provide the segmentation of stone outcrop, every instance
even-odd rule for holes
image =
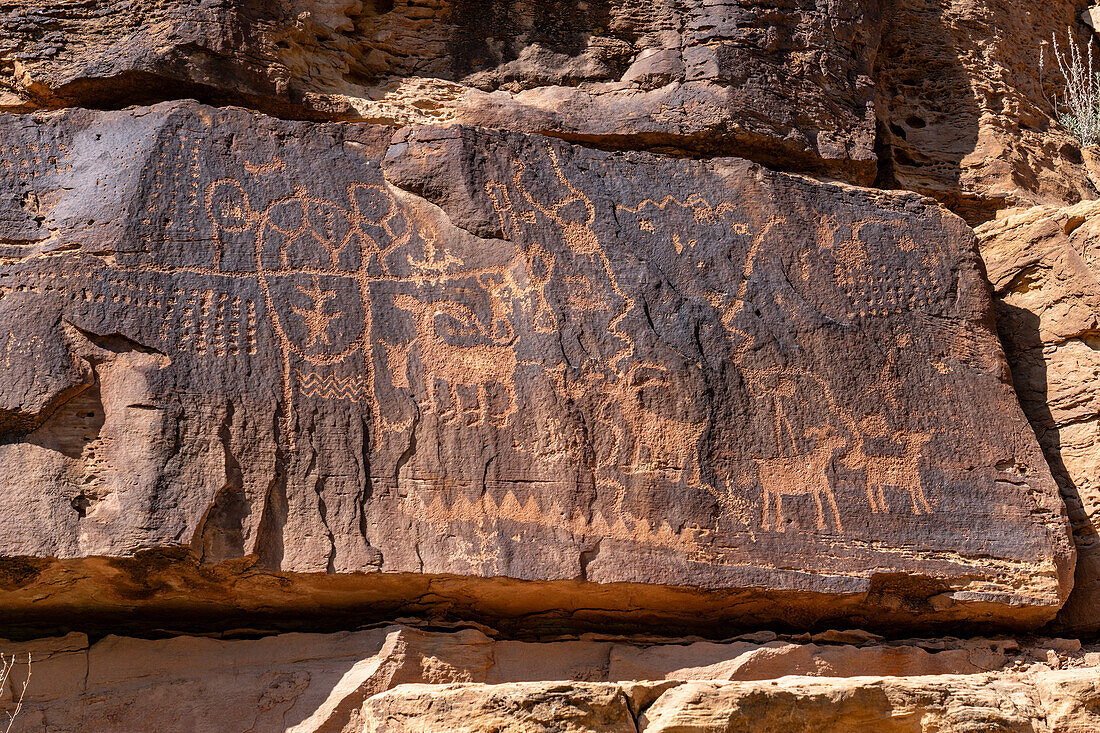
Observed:
[[[828,632],[815,643],[761,633],[730,642],[650,643],[636,639],[587,637],[543,644],[495,640],[475,628],[440,634],[401,626],[332,634],[288,634],[236,641],[189,637],[154,640],[110,636],[90,644],[82,634],[0,646],[4,654],[33,655],[31,684],[14,731],[157,731],[238,730],[308,732],[377,730],[468,731],[505,730],[684,730],[767,730],[781,718],[808,730],[850,730],[857,722],[874,730],[939,730],[1085,731],[1095,728],[1100,697],[1100,650],[1067,639],[947,639],[887,642],[868,634]],[[26,670],[20,662],[11,681],[18,689]],[[0,699],[0,710],[10,707],[10,688]]]
[[[295,118],[357,120],[392,125],[458,123],[542,133],[611,148],[744,157],[781,169],[825,174],[858,183],[913,190],[936,197],[975,224],[1007,206],[1077,202],[1097,196],[1076,142],[1048,120],[1058,77],[1049,48],[1040,66],[1040,48],[1078,22],[1080,0],[1052,0],[1039,13],[1028,0],[863,0],[738,2],[602,0],[589,3],[482,3],[471,0],[281,0],[277,2],[176,0],[139,6],[117,0],[0,3],[6,33],[0,40],[0,107],[16,110],[70,106],[113,107],[187,96],[218,104],[239,104]]]
[[[730,3],[606,0],[589,3],[484,3],[473,0],[285,0],[271,3],[182,0],[138,6],[116,0],[89,3],[0,2],[0,16],[8,29],[0,43],[0,79],[9,89],[9,107],[112,106],[173,96],[242,104],[284,115],[323,119],[355,119],[392,124],[457,122],[545,133],[619,147],[682,150],[704,155],[739,154],[775,164],[825,172],[868,183],[875,177],[872,68],[880,34],[877,1],[837,0],[826,6],[807,1]]]
[[[1100,148],[1084,148],[1055,121],[1062,82],[1051,45],[1092,42],[1085,0],[298,0],[0,0],[0,638],[0,687],[0,727],[20,732],[245,731],[249,733],[875,731],[1100,731],[1100,521],[1100,277]]]
[[[1078,632],[1100,630],[1100,542],[1096,539],[1100,521],[1100,462],[1095,451],[1100,437],[1100,387],[1096,379],[1100,364],[1096,349],[1100,341],[1100,204],[1088,202],[1071,207],[1035,207],[978,228],[981,249],[997,299],[998,319],[1020,401],[1034,427],[1067,504],[1078,550],[1074,595],[1060,615],[1059,623]]]
[[[876,64],[876,109],[879,122],[879,185],[913,190],[935,197],[974,224],[990,219],[1002,208],[1038,204],[1071,204],[1097,196],[1078,142],[1053,123],[1050,99],[1063,93],[1051,43],[1055,33],[1064,54],[1070,42],[1084,46],[1090,34],[1076,21],[1083,3],[1072,0],[1049,0],[1040,8],[1025,0],[887,0],[883,7],[884,29]],[[1067,36],[1070,27],[1082,31]]]
[[[912,194],[882,193],[773,172],[738,158],[700,162],[595,151],[535,136],[462,128],[313,125],[181,102],[118,112],[75,111],[0,118],[0,141],[18,154],[7,179],[0,318],[4,318],[3,430],[0,552],[33,566],[10,582],[10,602],[36,618],[79,597],[104,608],[120,600],[118,585],[92,590],[100,557],[125,570],[150,604],[166,603],[177,590],[199,604],[216,573],[313,575],[402,605],[434,606],[423,582],[446,577],[556,582],[503,613],[552,615],[562,597],[598,583],[607,614],[634,609],[631,593],[659,589],[645,605],[658,615],[700,613],[699,620],[814,625],[853,616],[872,626],[948,623],[1034,627],[1051,618],[1069,591],[1073,557],[1062,502],[1012,392],[972,236],[961,220]],[[318,590],[309,579],[262,593],[262,606]],[[213,588],[210,603],[239,589]]]

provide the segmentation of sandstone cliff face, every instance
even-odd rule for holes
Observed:
[[[825,6],[810,1],[716,4],[699,1],[645,3],[627,0],[535,3],[390,0],[282,0],[278,2],[166,2],[147,7],[105,0],[94,3],[17,3],[4,9],[12,29],[0,54],[13,106],[100,105],[162,97],[166,84],[181,96],[243,103],[279,113],[318,118],[356,118],[392,124],[459,122],[539,132],[627,147],[683,149],[706,155],[739,153],[870,182],[874,177],[874,117],[870,74],[880,34],[878,4],[872,0],[841,0]]]
[[[727,0],[553,0],[162,0],[0,1],[0,616],[13,635],[71,634],[0,646],[35,658],[33,682],[14,730],[487,731],[959,730],[1090,731],[1100,728],[1100,650],[1071,637],[926,638],[933,634],[1100,632],[1099,467],[1095,458],[1097,158],[1048,119],[1054,67],[1037,56],[1053,32],[1086,38],[1077,0]],[[22,670],[0,692],[0,711],[14,709]]]
[[[1095,609],[1100,588],[1100,559],[1096,528],[1100,526],[1100,469],[1095,454],[1098,409],[1096,405],[1096,336],[1100,313],[1100,284],[1095,271],[1099,207],[1093,202],[1067,208],[1037,207],[979,228],[982,250],[998,300],[998,318],[1020,400],[1036,430],[1067,504],[1079,552],[1073,601],[1063,609],[1059,622],[1078,631],[1096,630],[1100,625]]]
[[[1095,187],[1082,166],[1080,145],[1050,122],[1052,96],[1062,93],[1050,43],[1054,33],[1065,53],[1068,29],[1077,28],[1073,42],[1084,43],[1090,35],[1076,17],[1086,3],[1055,0],[1038,5],[1022,0],[886,0],[882,14],[886,22],[876,64],[876,107],[879,124],[879,184],[913,190],[935,197],[975,224],[992,218],[1000,208],[1037,204],[1072,203],[1097,197]],[[1040,64],[1040,49],[1045,46],[1045,64]]]
[[[1072,551],[1058,494],[1011,392],[971,234],[960,220],[908,194],[884,194],[779,174],[737,159],[705,163],[594,151],[537,137],[464,128],[408,128],[292,123],[187,103],[126,111],[5,117],[3,138],[30,173],[9,178],[11,233],[0,308],[7,323],[6,444],[0,447],[6,555],[45,558],[133,557],[142,551],[188,549],[203,565],[252,557],[261,569],[297,574],[403,574],[652,585],[739,592],[743,602],[770,599],[750,612],[761,622],[840,618],[856,612],[871,625],[983,621],[1023,627],[1049,620],[1069,590]],[[28,582],[19,591],[40,598],[44,585]]]

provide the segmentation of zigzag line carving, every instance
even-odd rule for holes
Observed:
[[[706,530],[688,527],[677,533],[664,520],[656,528],[647,521],[626,512],[613,523],[608,523],[603,514],[597,511],[589,520],[577,509],[569,518],[557,503],[544,512],[532,495],[522,506],[515,494],[509,490],[499,504],[488,493],[473,501],[461,495],[449,506],[445,504],[441,496],[437,493],[427,505],[419,498],[420,511],[414,514],[419,520],[434,524],[446,524],[450,522],[484,520],[488,521],[507,520],[523,523],[564,528],[578,536],[610,538],[683,550],[696,548],[697,536]]]
[[[332,375],[321,376],[313,373],[305,374],[297,371],[300,393],[304,396],[317,396],[328,399],[344,399],[357,402],[370,397],[369,382],[366,377],[359,375],[354,375],[343,379]]]

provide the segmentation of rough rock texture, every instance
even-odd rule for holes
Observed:
[[[0,309],[3,337],[0,554],[26,558],[7,583],[35,617],[92,581],[99,564],[69,565],[83,581],[50,584],[40,558],[137,558],[151,550],[187,551],[204,566],[240,560],[254,570],[350,577],[430,608],[415,579],[448,576],[627,585],[605,596],[606,609],[632,610],[630,586],[723,591],[726,618],[807,626],[853,616],[873,625],[954,622],[1033,626],[1051,618],[1069,591],[1073,552],[1059,495],[1013,395],[972,236],[961,220],[911,194],[887,194],[772,172],[737,158],[700,162],[594,151],[534,136],[476,130],[297,123],[181,102],[122,112],[76,111],[0,118],[0,142],[16,154],[5,186]],[[149,581],[159,570],[120,562],[151,604],[202,590]],[[105,605],[120,586],[109,582],[87,600]],[[408,586],[364,574],[411,574]]]
[[[890,712],[906,726],[925,714],[939,726],[971,724],[970,730],[991,730],[995,720],[1010,720],[1023,730],[1093,730],[1100,701],[1100,651],[1066,639],[1034,639],[1022,645],[1013,639],[933,640],[885,642],[867,634],[829,632],[820,636],[852,641],[806,643],[765,634],[726,643],[647,644],[636,639],[583,638],[551,643],[497,641],[474,629],[439,634],[402,626],[333,634],[289,634],[239,642],[193,637],[152,640],[110,636],[91,644],[82,634],[18,644],[0,642],[0,653],[32,654],[32,678],[15,731],[187,732],[234,731],[309,733],[348,730],[509,730],[634,730],[635,720],[659,731],[691,721],[703,730],[727,730],[720,721],[736,722],[732,730],[746,730],[742,715],[768,720],[794,714],[807,716],[797,729],[848,731],[857,719],[875,731]],[[674,660],[706,661],[707,667],[679,668]],[[10,684],[21,687],[26,666],[19,664]],[[0,696],[0,710],[10,707],[11,687]],[[1036,728],[1018,726],[1025,716]]]
[[[1082,148],[1051,120],[1048,98],[1062,92],[1048,42],[1086,42],[1075,0],[0,0],[0,635],[53,637],[0,644],[21,661],[0,691],[0,721],[13,708],[31,656],[33,676],[13,731],[243,731],[247,733],[857,731],[1100,731],[1100,646],[1075,638],[989,636],[1003,631],[1100,634],[1100,299],[1100,151]]]
[[[0,105],[13,109],[75,105],[108,107],[189,96],[216,103],[242,104],[285,116],[321,119],[357,119],[394,125],[455,122],[555,135],[608,147],[741,156],[784,169],[824,173],[860,183],[908,189],[935,196],[972,222],[988,220],[999,207],[1044,203],[1072,203],[1097,196],[1077,144],[1050,121],[1049,97],[1060,92],[1052,53],[1039,65],[1039,47],[1077,22],[1084,0],[1051,0],[1038,9],[1030,0],[738,0],[729,2],[616,0],[532,2],[425,0],[180,0],[135,4],[118,0],[35,2],[0,2],[6,32],[0,37]]]
[[[1078,551],[1074,593],[1058,619],[1062,625],[1080,632],[1100,630],[1100,544],[1097,533],[1100,523],[1100,456],[1096,453],[1100,438],[1100,354],[1100,204],[1090,202],[1067,208],[1039,207],[990,223],[977,230],[998,304],[998,319],[1020,401],[1035,429],[1068,507]]]
[[[209,101],[241,103],[285,115],[350,118],[398,124],[453,121],[539,132],[632,147],[683,149],[707,155],[733,153],[805,170],[821,170],[868,183],[875,177],[873,92],[870,74],[879,37],[878,1],[864,0],[723,3],[620,0],[521,2],[462,0],[282,0],[277,2],[176,0],[138,5],[118,0],[31,2],[0,2],[6,32],[0,40],[0,80],[9,90],[8,106],[118,106],[136,101],[192,96]]]
[[[1037,204],[1074,203],[1097,195],[1078,143],[1051,121],[1050,97],[1063,94],[1050,43],[1055,33],[1064,54],[1068,48],[1067,28],[1079,28],[1072,41],[1083,46],[1091,35],[1076,19],[1086,2],[1074,0],[1049,0],[1038,6],[1029,0],[885,0],[883,8],[884,28],[875,71],[875,106],[879,122],[880,185],[904,188],[934,196],[974,223],[991,219],[999,208]],[[1040,65],[1040,50],[1045,44],[1044,64]]]

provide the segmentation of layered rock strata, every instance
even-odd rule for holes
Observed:
[[[197,600],[225,568],[328,578],[394,603],[433,607],[426,580],[502,578],[554,583],[562,592],[601,586],[603,611],[630,611],[632,594],[655,588],[658,617],[685,596],[717,618],[814,625],[853,615],[871,624],[990,623],[1026,628],[1048,621],[1069,592],[1073,555],[1061,501],[1031,431],[1015,403],[972,236],[961,220],[911,194],[889,194],[781,174],[736,158],[701,162],[593,151],[540,137],[469,129],[314,125],[180,102],[121,112],[74,111],[0,118],[0,140],[14,156],[5,196],[1,313],[5,359],[0,391],[2,554],[15,559],[9,605],[37,616],[76,597],[100,606],[172,604],[175,592]],[[92,590],[98,579],[121,570],[142,591]],[[554,613],[554,593],[526,595],[525,613]],[[313,583],[263,593],[260,604],[313,587]],[[238,590],[214,587],[211,602]],[[192,579],[175,591],[167,577]]]
[[[1096,540],[1100,521],[1100,464],[1095,453],[1100,429],[1098,333],[1100,326],[1100,280],[1097,276],[1100,251],[1100,205],[1092,201],[1071,207],[1036,207],[985,225],[977,231],[997,301],[999,323],[1020,401],[1033,425],[1068,507],[1078,551],[1074,594],[1059,616],[1059,624],[1080,634],[1100,630],[1097,604],[1100,600],[1100,543]]]
[[[14,731],[224,731],[451,731],[774,730],[781,720],[805,730],[939,730],[1087,731],[1096,728],[1100,689],[1100,650],[1067,639],[931,639],[887,642],[864,632],[827,632],[810,641],[759,633],[723,644],[686,639],[677,644],[591,637],[539,644],[496,640],[475,629],[436,634],[403,626],[334,634],[292,634],[237,641],[192,637],[152,640],[110,636],[91,644],[82,634],[0,646],[4,654],[33,655],[31,683]],[[19,690],[27,670],[21,661],[10,681]],[[10,688],[0,702],[10,710]]]
[[[358,120],[392,125],[458,123],[542,133],[609,148],[653,150],[698,156],[737,155],[785,170],[811,172],[934,196],[976,224],[1007,206],[1076,202],[1097,197],[1077,143],[1050,120],[1050,98],[1061,93],[1050,39],[1057,34],[1064,53],[1083,1],[1053,0],[1039,10],[1026,0],[834,0],[830,2],[637,2],[633,0],[552,3],[395,0],[285,0],[273,3],[181,0],[139,5],[111,0],[88,2],[9,2],[0,4],[5,29],[0,47],[0,107],[23,110],[69,106],[114,107],[188,96],[219,104],[239,104],[287,117]]]
[[[871,70],[880,33],[877,1],[841,0],[826,8],[812,2],[778,3],[636,2],[632,0],[532,3],[396,0],[288,0],[272,3],[179,0],[140,7],[112,0],[90,3],[0,3],[8,31],[0,44],[0,79],[9,89],[10,107],[111,106],[173,96],[243,104],[284,115],[326,119],[355,119],[392,124],[458,122],[539,132],[633,148],[665,148],[709,155],[734,153],[870,182],[875,176]]]

